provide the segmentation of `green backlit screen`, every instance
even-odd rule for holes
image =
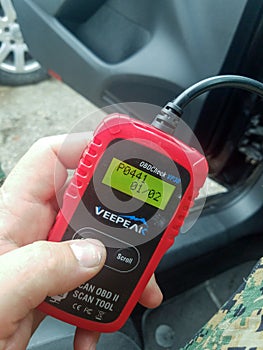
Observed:
[[[102,181],[102,183],[123,193],[140,200],[160,209],[164,210],[172,195],[176,187],[140,169],[120,160],[113,158],[108,168]]]

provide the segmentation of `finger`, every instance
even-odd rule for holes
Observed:
[[[97,342],[98,342],[100,335],[100,333],[98,332],[94,332],[78,328],[77,329],[75,334],[74,343],[74,350],[84,350],[82,349],[91,350],[95,350]]]
[[[75,288],[91,278],[101,269],[105,261],[106,252],[104,247],[99,241],[86,239],[59,243],[40,241],[12,251],[0,256],[0,266],[1,270],[0,277],[0,324],[5,324],[5,327],[0,327],[0,338],[5,338],[10,334],[14,333],[17,325],[28,313],[39,305],[48,295],[50,296],[64,293]]]
[[[145,289],[140,298],[139,302],[144,306],[148,308],[153,308],[158,307],[161,303],[163,299],[163,296],[161,291],[157,283],[154,275],[153,274],[147,285]]]
[[[87,133],[76,134],[50,137],[44,138],[35,143],[20,161],[7,178],[4,184],[0,189],[0,236],[15,242],[20,246],[30,243],[36,240],[45,239],[55,219],[57,208],[54,204],[56,198],[56,194],[63,186],[67,178],[67,168],[75,168],[83,151],[87,145],[90,134]]]

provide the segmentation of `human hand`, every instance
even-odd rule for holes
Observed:
[[[48,233],[54,222],[58,209],[56,193],[62,192],[67,178],[67,170],[76,168],[82,152],[88,141],[87,134],[74,134],[67,137],[67,142],[64,144],[65,136],[55,136],[42,139],[35,143],[20,161],[8,177],[0,190],[0,350],[6,349],[13,350],[25,349],[32,334],[44,317],[43,313],[36,309],[46,296],[60,294],[72,289],[92,278],[103,266],[105,259],[105,249],[100,242],[93,240],[85,240],[56,243],[46,241]],[[163,298],[153,276],[141,296],[140,303],[145,306],[151,308],[158,306]],[[74,344],[75,350],[86,349],[93,349],[99,337],[98,333],[77,328]],[[56,169],[56,180],[54,183],[54,175]]]

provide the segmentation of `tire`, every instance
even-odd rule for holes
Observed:
[[[0,84],[13,86],[24,85],[40,82],[48,77],[47,73],[40,65],[37,61],[33,59],[29,52],[18,23],[16,22],[17,17],[11,0],[0,0]]]
[[[43,68],[39,68],[39,69],[33,72],[29,73],[20,73],[22,74],[16,73],[9,73],[0,69],[0,83],[1,85],[14,86],[19,86],[32,84],[37,83],[46,79],[49,77],[47,73]]]

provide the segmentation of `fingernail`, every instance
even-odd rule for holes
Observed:
[[[102,260],[102,258],[105,253],[105,249],[101,242],[97,241],[98,240],[86,239],[82,239],[84,240],[79,240],[72,243],[71,244],[70,246],[76,258],[79,262],[81,266],[88,268],[91,268],[99,266]]]

